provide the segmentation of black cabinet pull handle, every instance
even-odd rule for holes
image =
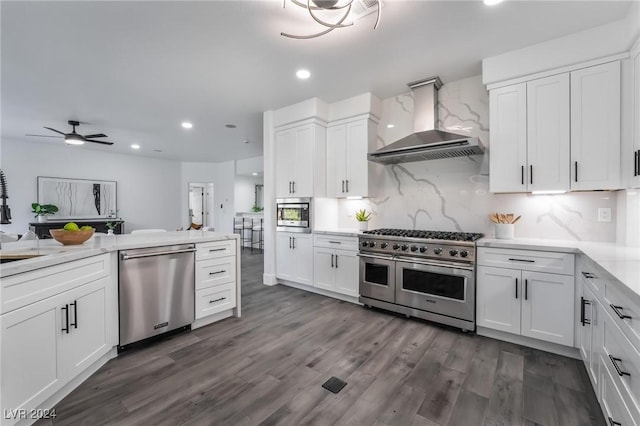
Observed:
[[[341,242],[339,241],[333,241],[329,240],[328,242],[332,244],[341,244]]]
[[[575,161],[574,166],[575,178],[575,182],[578,182],[578,163],[579,162]]]
[[[349,190],[349,180],[346,180],[346,191],[348,194]]]
[[[597,278],[594,275],[588,272],[581,271],[583,272],[581,272],[585,278],[590,279]]]
[[[621,426],[623,425],[619,422],[614,421],[611,417],[608,417],[608,421],[610,426]]]
[[[526,166],[522,165],[521,168],[521,184],[524,185],[524,167]]]
[[[525,300],[528,300],[528,280],[526,279],[524,280],[525,284]]]
[[[70,324],[70,325],[74,326],[74,328],[78,329],[78,317],[77,300],[73,300],[75,301],[69,305],[74,307],[74,323]]]
[[[640,163],[638,159],[639,159],[640,154],[640,150],[634,152],[634,176],[638,176],[638,175],[640,172]]]
[[[213,275],[224,273],[226,272],[226,270],[222,270],[220,271],[210,272],[209,274],[210,276]]]
[[[338,268],[338,255],[335,255],[335,267]]]
[[[515,298],[518,299],[518,280],[516,277],[515,282]]]
[[[66,332],[68,335],[69,331],[69,307],[67,303],[65,306],[60,309],[65,311],[65,327],[62,328],[61,331]]]
[[[617,363],[622,361],[621,359],[613,357],[612,355],[609,355],[610,360],[617,372],[619,376],[631,376],[630,373],[622,371]]]
[[[610,304],[610,306],[620,319],[632,319],[632,317],[624,314],[620,311],[624,309],[623,308],[622,306],[618,306],[616,305]]]
[[[210,300],[209,303],[213,303],[221,301],[226,299],[226,297],[221,297],[223,298],[213,299],[215,300]]]
[[[289,248],[292,249],[292,240],[290,236],[289,239]]]
[[[583,327],[584,326],[588,324],[591,324],[591,321],[586,319],[585,312],[585,306],[587,305],[591,305],[590,301],[581,297],[581,310],[580,321]]]
[[[292,239],[292,249],[295,249],[296,248],[295,243],[295,237],[291,237]]]
[[[534,166],[530,165],[530,184],[533,184],[533,167]]]
[[[224,248],[219,248],[217,249],[210,249],[209,252],[214,252],[223,251],[227,250]]]
[[[292,193],[295,193],[296,192],[295,187],[295,181],[292,181]]]
[[[342,180],[342,191],[340,192],[344,193],[345,191],[345,182],[346,181]]]
[[[533,260],[526,259],[508,258],[509,261],[523,262],[530,263],[535,263],[535,261]]]
[[[333,269],[334,265],[334,256],[332,253],[331,258],[331,266]]]

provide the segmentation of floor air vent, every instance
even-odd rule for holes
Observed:
[[[323,382],[322,387],[330,391],[335,394],[339,393],[347,384],[348,383],[344,381],[333,376],[328,380],[324,383]]]

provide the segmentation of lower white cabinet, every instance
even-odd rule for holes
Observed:
[[[314,247],[314,286],[320,288],[331,291],[355,297],[359,295],[358,288],[358,258],[355,251],[333,249],[320,247]]]
[[[477,325],[493,329],[516,334],[520,334],[521,324],[521,302],[518,296],[521,292],[520,287],[521,271],[501,268],[478,266],[477,271],[477,288],[476,292],[477,318]]]
[[[614,378],[615,372],[611,372],[608,367],[601,368],[601,380],[602,386],[600,398],[599,398],[604,415],[608,425],[613,426],[638,426],[640,418],[632,415],[629,409],[624,402],[620,391],[615,384]],[[602,359],[603,366],[606,365],[604,359]]]
[[[602,309],[589,285],[582,281],[579,287],[581,292],[580,297],[580,315],[577,338],[581,356],[596,394],[599,397],[600,388],[599,383],[600,379],[600,356],[602,343]]]
[[[284,232],[278,232],[276,238],[276,274],[278,278],[307,285],[313,285],[313,251],[312,238],[311,234],[292,233]]]
[[[212,316],[238,307],[237,264],[237,246],[239,240],[227,240],[196,244],[195,281],[195,316],[196,324],[192,325],[193,329],[220,319]]]

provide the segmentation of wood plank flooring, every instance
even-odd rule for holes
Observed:
[[[283,286],[267,287],[262,285],[262,255],[246,253],[243,257],[242,290],[243,318],[233,318],[187,333],[177,335],[151,346],[122,355],[110,361],[59,404],[53,423],[63,425],[180,425],[411,425],[420,426],[521,425],[532,426],[605,425],[604,420],[582,364],[575,360],[486,338],[376,310],[366,308]],[[349,383],[340,393],[334,394],[320,387],[332,375]]]

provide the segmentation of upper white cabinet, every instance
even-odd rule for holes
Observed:
[[[506,192],[518,192],[620,189],[620,98],[620,61],[612,62],[537,78],[533,77],[520,79],[512,84],[490,89],[490,123],[491,127],[490,190],[495,193]]]
[[[367,160],[367,153],[375,149],[376,123],[369,118],[360,118],[360,119],[332,124],[327,130],[327,197],[336,198],[356,196],[367,197],[372,195],[372,189],[370,185],[370,168],[376,165]]]
[[[620,74],[620,61],[609,63],[571,72],[571,165],[571,190],[594,190],[615,189],[620,187]]]
[[[281,198],[292,197],[310,197],[323,195],[321,190],[314,194],[314,183],[315,179],[314,172],[318,167],[322,172],[318,180],[324,180],[324,162],[322,161],[316,166],[314,161],[321,160],[316,158],[316,152],[321,152],[320,156],[324,157],[325,141],[325,129],[317,124],[312,123],[277,131],[275,135],[275,154],[276,196]]]

